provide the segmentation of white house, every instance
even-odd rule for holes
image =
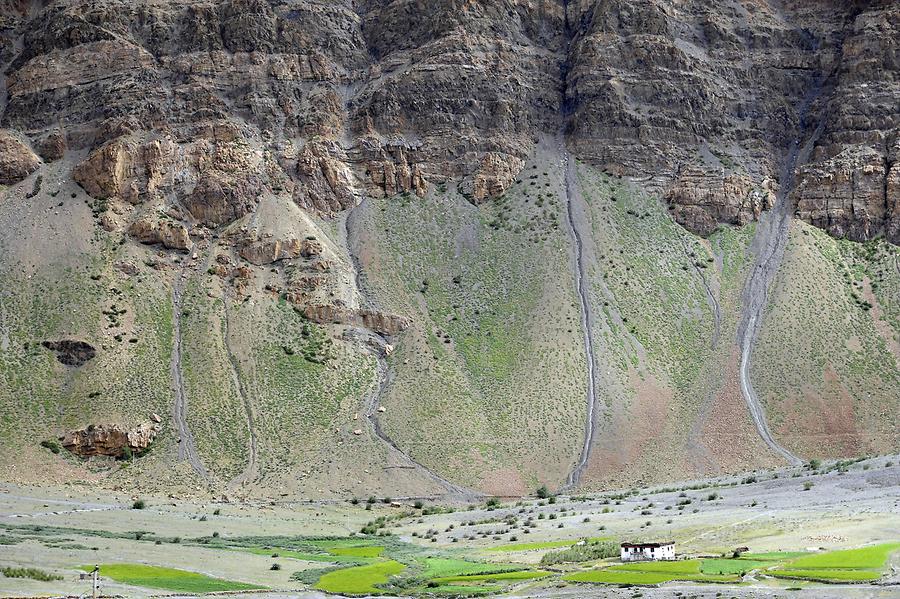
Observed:
[[[622,543],[620,547],[620,557],[623,562],[633,561],[654,560],[675,560],[674,540],[668,542],[642,543]]]

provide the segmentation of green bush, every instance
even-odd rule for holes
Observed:
[[[619,547],[618,543],[610,541],[594,541],[578,545],[559,551],[554,551],[546,553],[541,560],[541,565],[546,566],[564,563],[576,563],[620,556]]]
[[[132,505],[132,509],[139,510],[145,509],[146,507],[146,502],[142,499],[138,499],[134,501]]]
[[[53,574],[34,568],[25,568],[5,567],[0,570],[5,578],[26,578],[46,582],[63,580],[63,577],[58,575]]]
[[[40,446],[50,450],[54,454],[60,454],[61,448],[58,442],[54,440],[45,440],[40,442]]]
[[[543,485],[537,489],[536,492],[537,497],[541,499],[546,499],[551,497],[551,493],[546,485]]]

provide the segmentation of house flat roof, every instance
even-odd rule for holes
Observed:
[[[629,543],[625,542],[621,543],[621,547],[642,548],[658,548],[664,546],[674,545],[674,541],[665,541],[663,542],[634,543]]]

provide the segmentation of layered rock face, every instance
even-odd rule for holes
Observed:
[[[106,425],[91,425],[85,428],[72,431],[59,438],[62,446],[70,452],[81,457],[107,456],[118,458],[125,456],[128,452],[135,453],[140,453],[149,447],[157,435],[160,429],[159,424],[149,423],[142,423],[131,429],[125,429],[116,424]]]
[[[822,132],[809,164],[801,169],[796,197],[797,215],[834,235],[862,241],[881,234],[894,243],[900,243],[900,92],[900,6],[895,2],[868,7],[857,15],[848,27],[841,45],[841,61],[834,75],[834,90],[823,106]]]
[[[781,5],[760,0],[729,3],[642,1],[443,0],[425,3],[403,0],[170,2],[126,2],[119,0],[64,0],[35,12],[19,2],[5,5],[0,31],[2,57],[9,62],[0,144],[0,179],[9,185],[39,167],[70,152],[89,152],[73,174],[91,195],[139,206],[116,226],[128,229],[129,219],[174,202],[186,210],[184,226],[219,227],[253,212],[261,195],[284,195],[311,212],[330,215],[355,205],[363,195],[424,194],[431,184],[453,182],[475,203],[502,194],[516,177],[538,134],[555,135],[562,127],[578,156],[620,174],[650,178],[649,186],[666,197],[677,220],[696,233],[707,234],[718,222],[743,223],[768,207],[781,175],[779,167],[788,145],[824,125],[811,164],[803,171],[795,200],[799,216],[836,234],[862,240],[883,233],[897,240],[896,157],[898,116],[897,5],[890,1],[855,3],[796,0]],[[143,225],[135,230],[146,243],[166,237]]]
[[[815,147],[818,167],[802,178],[810,189],[799,196],[799,216],[838,234],[865,240],[889,227],[880,217],[852,216],[853,192],[812,182],[818,172],[829,181],[847,167],[829,160],[845,151],[889,158],[891,140],[897,137],[900,91],[897,87],[897,21],[900,8],[894,3],[788,2],[783,8],[767,2],[718,3],[696,2],[677,3],[647,0],[640,2],[579,2],[574,17],[576,32],[566,95],[573,114],[570,129],[573,145],[581,155],[614,172],[658,177],[653,183],[665,193],[676,219],[692,231],[706,235],[720,222],[741,224],[768,207],[779,180],[782,157],[796,140],[804,144],[824,121],[826,132]],[[845,223],[831,226],[824,214],[844,205]],[[883,196],[871,202],[884,204]]]

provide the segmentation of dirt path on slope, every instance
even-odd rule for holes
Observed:
[[[244,409],[247,422],[248,434],[248,463],[241,473],[228,482],[227,487],[231,489],[242,486],[255,480],[258,475],[258,439],[256,427],[254,410],[240,377],[240,371],[237,359],[231,348],[230,338],[231,332],[230,322],[231,316],[228,307],[227,298],[223,295],[223,307],[224,311],[223,328],[223,343],[228,360],[231,377]]]
[[[584,205],[578,187],[575,165],[566,148],[564,139],[560,139],[559,146],[564,174],[564,185],[566,201],[566,212],[569,231],[574,243],[574,272],[576,289],[578,293],[587,370],[586,418],[584,440],[579,458],[567,477],[564,490],[577,486],[587,466],[596,429],[596,420],[595,415],[596,397],[595,359],[592,333],[593,327],[585,262],[584,238],[578,223],[584,220],[575,218],[575,203],[578,202],[578,209],[584,211]]]
[[[195,471],[205,480],[209,481],[209,475],[197,451],[194,437],[187,423],[188,402],[182,367],[182,319],[184,290],[199,261],[192,259],[197,247],[196,241],[191,248],[183,266],[173,286],[172,298],[173,312],[173,344],[170,367],[172,392],[174,396],[172,414],[176,429],[178,448],[178,460],[187,460]]]
[[[383,348],[386,343],[384,338],[373,332],[369,332],[373,337],[373,343],[368,344],[369,350],[377,362],[377,383],[373,390],[363,398],[363,403],[366,419],[375,437],[402,461],[406,462],[423,477],[433,481],[445,489],[446,493],[468,501],[474,500],[482,496],[482,494],[454,483],[426,467],[400,448],[382,429],[378,416],[378,409],[393,379],[384,351],[375,349],[371,346]],[[360,204],[348,211],[344,224],[346,245],[352,268],[354,285],[360,297],[367,297],[360,277],[362,270],[358,252],[354,246],[359,239],[358,232],[357,210],[368,200],[364,200]]]
[[[802,124],[812,103],[821,94],[822,84],[818,80],[802,102],[798,115],[801,126],[800,137],[795,139],[782,163],[778,189],[774,209],[760,218],[753,244],[756,249],[756,259],[745,291],[742,315],[742,326],[739,332],[741,355],[739,375],[741,391],[760,437],[774,451],[792,465],[802,465],[802,460],[775,441],[767,422],[765,412],[758,396],[753,387],[750,374],[753,346],[760,329],[770,287],[780,266],[787,243],[793,209],[789,198],[795,184],[795,167],[806,162],[816,140],[821,132],[821,125],[803,141],[802,137],[808,132]]]

